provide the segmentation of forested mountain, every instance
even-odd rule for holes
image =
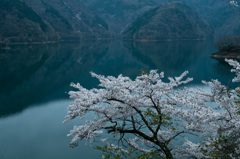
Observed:
[[[58,40],[58,36],[50,26],[37,14],[29,7],[24,3],[23,3],[18,0],[1,0],[0,3],[0,41],[11,42],[31,42],[36,41],[34,42],[49,41],[54,41]]]
[[[139,16],[144,12],[163,3],[173,1],[178,1],[186,3],[190,7],[194,10],[197,11],[201,18],[206,21],[211,25],[214,30],[214,37],[217,38],[228,35],[232,35],[238,33],[239,33],[239,29],[240,9],[230,5],[228,0],[86,0],[79,0],[81,1],[106,21],[109,25],[110,29],[114,31],[115,33],[119,33],[125,29],[129,25]]]
[[[146,12],[141,16],[129,27],[123,32],[123,39],[146,40],[165,40],[188,39],[205,39],[213,37],[213,32],[210,26],[205,22],[198,16],[197,12],[194,11],[184,3],[180,2],[168,2]]]
[[[87,39],[112,38],[112,32],[120,36],[124,30],[130,26],[137,18],[147,14],[148,11],[153,9],[161,4],[171,1],[179,1],[183,2],[197,12],[203,20],[210,24],[214,31],[214,37],[217,38],[228,35],[240,34],[240,26],[239,22],[240,16],[240,9],[230,5],[228,0],[145,0],[49,0],[1,0],[0,3],[0,41],[11,42],[32,42],[55,41],[67,41]],[[164,25],[169,25],[166,20]],[[182,29],[180,34],[184,33]]]
[[[111,30],[113,30],[116,34],[120,34],[120,32],[124,30],[127,26],[133,22],[139,14],[141,14],[150,8],[156,5],[156,3],[152,0],[89,0],[91,1],[85,0],[79,0],[86,4],[89,8],[104,19],[108,24]]]
[[[77,0],[66,1],[62,0],[53,0],[49,1],[45,0],[0,0],[0,14],[1,30],[0,35],[1,41],[18,42],[38,42],[47,41],[70,40],[94,39],[103,38],[110,38],[111,34],[108,30],[108,26],[103,20]]]
[[[181,1],[185,3],[193,9],[197,11],[200,16],[211,25],[214,30],[215,36],[214,34],[215,38],[216,39],[220,37],[231,35],[240,34],[240,8],[238,8],[229,4],[229,0],[169,0],[172,1]],[[161,3],[166,1],[168,0],[155,0],[156,3]]]
[[[205,18],[213,28],[215,32],[215,38],[219,38],[221,37],[228,36],[239,35],[240,33],[240,8],[239,8],[232,6],[229,6],[225,7],[219,8],[210,12],[209,14],[205,15]]]
[[[48,23],[49,23],[60,36],[64,40],[72,40],[74,39],[79,40],[89,38],[87,39],[104,38],[109,38],[110,34],[108,30],[108,25],[100,17],[95,14],[84,5],[78,0],[50,0],[52,1],[44,0],[22,0],[29,6]]]

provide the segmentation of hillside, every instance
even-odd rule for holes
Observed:
[[[199,16],[213,28],[214,32],[214,38],[217,39],[220,37],[231,35],[240,34],[240,27],[239,23],[240,15],[240,9],[231,5],[225,0],[220,1],[218,0],[130,0],[73,0],[69,1],[65,0],[53,0],[49,1],[45,0],[0,0],[0,21],[2,25],[0,27],[0,41],[11,42],[34,42],[57,41],[68,41],[88,39],[111,38],[113,33],[120,36],[124,30],[132,24],[141,15],[168,1],[180,1],[186,3],[189,7],[198,12]],[[186,32],[183,30],[178,30],[178,32]]]
[[[18,0],[1,0],[0,3],[0,41],[9,42],[33,42],[52,41],[56,41],[58,40],[58,36],[50,26],[46,24],[42,18],[38,15],[29,7],[24,3],[23,3]]]
[[[222,7],[212,11],[212,12],[206,15],[206,19],[213,28],[215,32],[215,38],[217,39],[226,36],[240,35],[240,8],[239,8],[232,6],[225,6],[227,7]]]
[[[0,23],[1,21],[0,30],[0,41],[9,42],[35,42],[58,41],[68,41],[88,39],[111,38],[111,34],[106,23],[94,13],[77,0],[73,0],[65,2],[64,0],[53,0],[49,1],[45,0],[0,0]]]
[[[78,40],[87,39],[109,38],[112,36],[108,30],[108,25],[98,16],[90,10],[78,0],[64,1],[66,0],[50,0],[52,1],[44,0],[22,0],[29,6],[49,24],[50,24],[55,31],[60,35],[61,40]]]
[[[141,14],[156,4],[153,0],[88,0],[90,1],[83,0],[79,0],[86,5],[93,11],[101,17],[108,23],[109,27],[115,34],[119,34],[131,23],[136,19],[139,14]]]
[[[239,24],[240,16],[240,8],[230,5],[229,0],[154,0],[156,4],[161,4],[167,1],[180,1],[185,3],[194,10],[197,11],[201,18],[208,22],[214,30],[214,38],[217,39],[226,36],[231,36],[236,34],[240,34],[240,28]]]
[[[213,37],[213,32],[210,26],[199,17],[198,14],[185,4],[181,2],[168,2],[146,12],[141,16],[126,29],[123,33],[123,39],[146,40],[160,40],[193,39],[205,39]]]
[[[121,32],[126,29],[126,27],[136,20],[136,18],[144,12],[151,8],[159,6],[159,5],[167,2],[178,1],[183,2],[189,6],[189,7],[198,12],[199,16],[204,20],[208,22],[214,30],[214,38],[217,39],[223,36],[233,35],[238,33],[239,28],[238,23],[239,25],[239,19],[240,14],[239,13],[240,9],[230,5],[228,0],[130,0],[87,0],[79,0],[83,3],[105,20],[109,24],[109,28],[117,34]],[[219,23],[219,25],[215,24]]]

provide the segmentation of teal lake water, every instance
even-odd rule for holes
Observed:
[[[84,121],[75,120],[67,124],[61,124],[67,113],[67,108],[71,101],[68,97],[67,92],[71,90],[70,85],[71,82],[78,82],[87,88],[97,87],[98,81],[90,76],[89,72],[92,71],[99,74],[116,76],[119,74],[129,76],[133,79],[139,74],[141,69],[149,70],[154,69],[165,72],[165,76],[179,76],[184,70],[189,70],[189,77],[193,77],[194,81],[189,86],[197,85],[201,87],[201,80],[219,79],[224,84],[231,85],[231,80],[234,74],[230,72],[231,67],[227,65],[224,61],[218,61],[207,56],[216,51],[212,41],[186,41],[154,42],[144,43],[140,42],[102,41],[88,41],[79,43],[68,43],[44,45],[12,45],[9,50],[0,50],[0,159],[67,159],[93,159],[100,158],[101,152],[98,151],[85,144],[85,141],[79,142],[79,146],[73,149],[69,145],[71,138],[65,136],[74,125],[82,123]]]

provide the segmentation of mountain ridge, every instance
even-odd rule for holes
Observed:
[[[148,11],[141,16],[126,29],[123,33],[123,38],[133,40],[145,40],[149,41],[156,40],[175,40],[196,39],[207,39],[213,37],[213,32],[210,26],[205,22],[198,16],[197,12],[194,11],[184,3],[180,2],[167,2],[155,8]]]
[[[130,1],[124,0],[79,0],[91,9],[96,13],[108,23],[110,28],[115,34],[119,34],[129,26],[132,22],[136,20],[136,18],[144,12],[166,2],[178,1],[183,2],[193,9],[193,10],[197,11],[200,17],[213,27],[214,31],[214,40],[224,36],[229,36],[237,34],[240,34],[240,30],[238,25],[240,16],[240,9],[234,6],[230,5],[229,0],[220,0],[222,1],[216,0],[153,0],[149,1],[143,0],[134,0]],[[227,24],[222,17],[225,13],[230,12],[229,16],[226,18]],[[215,25],[216,21],[220,23],[223,26]],[[135,9],[129,10],[129,6],[135,7]],[[121,5],[114,5],[119,4],[119,1]],[[107,1],[107,3],[104,2]]]
[[[56,33],[44,22],[42,18],[38,15],[29,7],[24,3],[17,0],[1,0],[0,3],[0,24],[1,22],[0,28],[1,32],[0,33],[0,41],[9,42],[30,42],[37,41],[35,42],[50,41],[54,41],[58,40],[58,37]]]
[[[112,38],[112,33],[109,31],[107,23],[94,13],[90,10],[83,4],[77,0],[68,1],[60,0],[53,0],[49,1],[43,0],[0,0],[0,21],[2,25],[0,27],[0,41],[8,43],[26,43],[47,42],[70,41],[79,41],[89,39],[97,39]]]

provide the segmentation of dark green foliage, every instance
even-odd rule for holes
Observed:
[[[0,23],[3,25],[0,25],[0,37],[1,41],[16,43],[23,42],[33,42],[54,41],[58,41],[58,37],[52,30],[43,20],[40,16],[24,3],[18,0],[4,0],[0,1]]]
[[[51,7],[47,8],[49,9],[45,9],[47,10],[44,12],[49,13],[55,16],[60,19],[60,20],[66,24],[69,29],[72,29],[72,27],[70,23],[62,16],[60,15],[58,11]]]
[[[42,18],[38,15],[29,7],[24,3],[18,0],[1,0],[0,3],[0,10],[4,10],[9,11],[18,10],[18,12],[17,16],[22,19],[25,18],[26,18],[34,22],[38,23],[43,31],[46,31],[47,27],[47,25],[43,22]]]
[[[80,0],[84,3],[93,11],[96,13],[108,23],[110,30],[114,31],[117,35],[118,34],[124,30],[128,24],[132,23],[133,19],[134,19],[140,14],[141,14],[155,4],[152,0],[133,0],[135,1],[129,0],[130,1],[124,0],[90,0],[88,1],[84,0]]]
[[[102,147],[100,146],[96,146],[95,148],[102,151],[103,155],[102,153],[102,158],[111,159],[116,159],[127,158],[128,156],[128,154],[123,152],[122,150],[121,152],[121,148],[115,148],[117,149],[113,150],[110,144],[110,148],[108,145],[106,145]]]
[[[101,24],[106,30],[110,29],[108,27],[108,25],[103,19],[96,15],[93,22],[95,24]]]
[[[159,159],[163,159],[159,154],[157,151],[150,152],[148,153],[144,153],[139,151],[135,149],[129,145],[128,144],[129,150],[129,152],[128,153],[122,150],[121,147],[116,147],[116,148],[111,145],[106,145],[102,146],[96,146],[95,148],[102,151],[102,158],[111,159],[125,159],[129,158],[134,159],[154,159],[158,158]]]
[[[45,12],[48,14],[50,14],[49,16],[54,18],[56,19],[60,19],[60,21],[61,21],[66,25],[67,29],[72,30],[74,29],[72,27],[68,20],[61,15],[56,9],[46,3],[42,0],[42,1],[46,8]]]
[[[190,39],[203,39],[212,38],[213,34],[211,27],[198,16],[198,14],[185,4],[181,2],[168,2],[148,11],[141,16],[137,18],[135,22],[123,32],[124,39],[145,40],[169,40]]]
[[[142,26],[149,23],[152,19],[153,17],[156,13],[159,8],[157,7],[145,13],[134,22],[133,23],[130,28],[124,31],[123,34],[131,33],[130,34],[132,35],[138,31],[139,31]]]
[[[211,138],[212,142],[209,144],[204,143],[206,147],[206,149],[202,149],[202,151],[205,155],[210,157],[214,159],[224,159],[237,158],[240,156],[239,149],[239,141],[238,143],[239,135],[240,135],[238,130],[234,130],[236,131],[229,134],[230,133],[224,133],[224,131],[222,127],[221,126],[218,130],[217,135],[213,138]],[[235,104],[234,107],[237,107],[237,114],[240,114],[240,88],[239,86],[236,90]],[[229,92],[229,97],[231,93]],[[225,90],[228,91],[230,90]]]
[[[80,2],[77,0],[68,1],[56,0],[49,1],[43,0],[39,3],[40,0],[32,0],[36,3],[33,3],[29,0],[28,0],[27,4],[35,8],[35,11],[40,13],[41,17],[47,21],[54,29],[60,36],[60,39],[64,41],[73,41],[71,40],[78,41],[84,39],[108,38],[110,37],[108,30],[108,25],[99,17],[87,8]],[[43,10],[38,8],[38,5],[42,6]]]
[[[216,135],[217,139],[217,140],[212,139],[214,140],[210,145],[206,145],[207,149],[209,147],[214,147],[214,149],[213,150],[209,152],[205,150],[201,150],[208,156],[209,156],[214,159],[224,158],[225,159],[234,157],[238,157],[240,154],[236,152],[236,148],[238,148],[238,143],[233,142],[236,141],[235,134],[225,135],[220,132],[219,133],[217,137]],[[233,154],[232,156],[229,154]],[[237,133],[239,133],[238,131]]]
[[[220,51],[231,51],[235,49],[235,48],[239,48],[240,46],[240,36],[230,36],[226,37],[223,37],[219,39],[215,42],[215,47]]]
[[[65,2],[58,0],[45,1],[43,0],[25,0],[22,2],[19,0],[0,0],[0,23],[3,25],[0,25],[0,40],[5,42],[18,43],[26,42],[30,43],[33,42],[60,41],[79,41],[83,39],[110,38],[111,36],[108,30],[108,25],[99,17],[89,10],[77,0]],[[82,17],[77,17],[78,14]]]
[[[229,0],[136,0],[132,1],[122,0],[79,0],[84,3],[96,13],[108,22],[110,28],[116,32],[121,32],[126,29],[126,27],[130,24],[140,15],[152,7],[155,7],[163,3],[176,1],[185,3],[199,14],[201,18],[202,18],[213,28],[214,32],[214,38],[217,38],[236,34],[240,34],[239,25],[240,14],[240,10],[238,7],[230,5]],[[165,28],[161,31],[167,31]]]

